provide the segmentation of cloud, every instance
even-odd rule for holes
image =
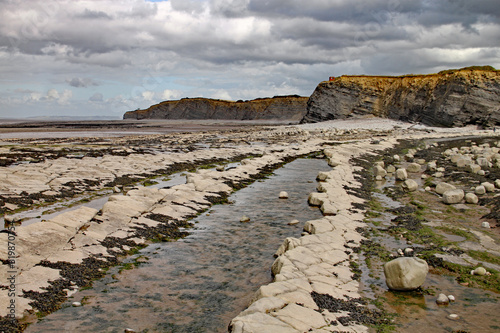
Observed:
[[[67,79],[66,81],[70,86],[80,88],[85,88],[91,86],[96,86],[100,85],[93,80],[94,79],[87,78],[83,78],[75,77],[71,79]]]
[[[99,93],[94,93],[89,99],[89,101],[94,102],[103,102],[104,100],[103,94]]]
[[[381,74],[428,73],[447,68],[487,63],[500,68],[500,7],[497,0],[445,0],[439,1],[417,0],[311,0],[307,2],[295,0],[174,0],[157,2],[140,0],[120,2],[110,0],[94,1],[0,1],[0,70],[2,77],[0,84],[0,102],[10,110],[23,107],[23,103],[39,103],[39,108],[48,112],[56,106],[79,108],[80,112],[120,112],[169,99],[198,96],[239,99],[245,99],[291,93],[309,95],[317,84],[331,75],[372,73]],[[99,94],[92,89],[99,85]]]

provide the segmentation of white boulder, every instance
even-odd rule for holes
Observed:
[[[415,257],[401,257],[388,262],[384,266],[384,272],[386,279],[386,284],[390,289],[403,291],[408,290],[413,290],[423,285],[429,269],[426,261]]]

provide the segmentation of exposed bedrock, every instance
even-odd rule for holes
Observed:
[[[262,98],[246,101],[230,101],[214,99],[200,98],[186,98],[179,100],[161,102],[146,109],[126,112],[123,119],[214,119],[237,120],[286,120],[299,122],[302,119],[306,112],[308,98],[295,95],[290,96],[276,96],[272,98]]]
[[[445,71],[436,74],[422,75],[409,75],[393,77],[389,76],[343,76],[336,78],[332,81],[321,82],[308,101],[307,113],[301,122],[317,122],[329,120],[371,115],[384,118],[408,121],[415,121],[434,126],[452,127],[473,124],[485,126],[500,126],[500,72],[488,66]]]

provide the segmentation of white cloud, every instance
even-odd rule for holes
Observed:
[[[160,98],[163,100],[170,100],[177,99],[181,97],[181,92],[176,90],[165,89],[161,94]]]

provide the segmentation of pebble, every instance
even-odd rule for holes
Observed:
[[[73,302],[72,305],[74,307],[79,307],[83,305],[79,302]]]
[[[489,222],[482,222],[481,226],[484,228],[490,228],[490,226]]]
[[[485,268],[483,267],[478,267],[473,271],[473,275],[478,275],[483,276],[487,274],[487,272]]]
[[[216,171],[221,172],[225,171],[225,167],[224,165],[220,165],[216,167]]]
[[[407,248],[404,250],[404,254],[406,257],[410,257],[414,255],[413,254],[414,250],[411,248]]]
[[[130,328],[126,328],[124,331],[124,333],[132,333],[136,332],[136,331]]]
[[[447,296],[450,302],[454,302],[456,300],[454,296],[453,295],[449,295]]]
[[[439,305],[448,305],[449,303],[449,299],[445,294],[441,293],[442,294],[439,294],[436,300],[436,303]]]
[[[299,223],[300,223],[300,221],[295,219],[291,221],[287,224],[290,225],[295,225]]]
[[[446,317],[451,320],[457,320],[461,318],[456,314],[450,314]]]
[[[240,220],[240,222],[250,222],[250,218],[246,216],[242,216]]]
[[[282,199],[287,199],[288,197],[288,193],[284,191],[281,191],[279,194],[279,198]]]

